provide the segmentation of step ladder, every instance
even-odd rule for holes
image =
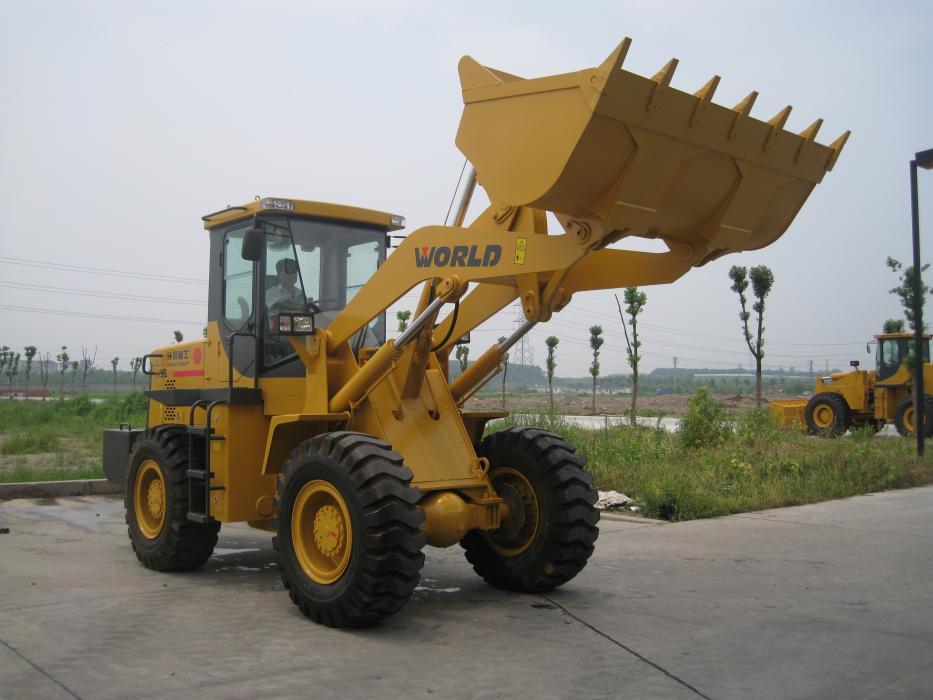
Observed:
[[[188,467],[187,471],[188,493],[188,507],[187,520],[203,524],[212,523],[216,521],[210,512],[210,492],[225,490],[223,486],[211,485],[211,480],[215,475],[211,468],[211,446],[213,442],[226,440],[223,436],[214,435],[215,431],[211,426],[212,410],[218,405],[226,404],[225,399],[209,402],[203,399],[195,402],[191,407],[187,429],[187,439]],[[206,406],[206,418],[204,427],[195,425],[194,420],[197,408]]]

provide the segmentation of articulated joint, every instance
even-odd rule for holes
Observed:
[[[467,502],[459,495],[450,491],[431,493],[419,503],[425,514],[425,523],[423,528],[429,545],[437,547],[447,547],[456,544],[471,530],[476,529],[485,531],[498,529],[507,510],[504,502],[499,498],[480,503]]]

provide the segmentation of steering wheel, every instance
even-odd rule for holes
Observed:
[[[303,303],[286,299],[281,299],[274,302],[270,305],[270,312],[276,313],[279,312],[298,312],[305,311],[306,307]],[[317,302],[309,300],[307,306],[313,313],[320,313],[321,309]]]
[[[339,299],[318,299],[316,301],[321,311],[331,311],[338,310],[342,308],[342,301]]]

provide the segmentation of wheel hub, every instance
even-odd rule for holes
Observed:
[[[834,411],[829,405],[820,405],[814,410],[813,415],[814,421],[820,428],[827,428],[831,426],[834,420]]]
[[[484,535],[491,548],[504,556],[517,556],[529,547],[537,534],[539,522],[539,506],[537,497],[531,484],[521,472],[512,468],[499,468],[490,473],[490,478],[498,495],[504,499],[508,507],[509,514],[502,522],[499,529],[491,533]]]
[[[316,514],[314,520],[314,535],[315,543],[320,551],[326,556],[331,557],[339,550],[343,543],[344,537],[344,525],[339,512],[336,508],[330,505],[324,505]]]
[[[147,495],[147,504],[149,509],[150,515],[156,519],[161,519],[164,514],[164,490],[160,480],[153,480],[149,485]]]
[[[352,528],[348,505],[340,492],[330,481],[314,480],[303,485],[296,496],[291,515],[292,546],[298,562],[305,574],[313,581],[319,584],[331,584],[340,579],[349,564],[352,547]]]
[[[134,507],[137,524],[143,536],[149,539],[155,539],[161,531],[164,524],[166,508],[166,495],[165,484],[161,469],[155,460],[145,460],[141,464],[137,473],[134,488]]]

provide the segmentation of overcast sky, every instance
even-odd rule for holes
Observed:
[[[625,68],[650,77],[672,56],[681,59],[672,85],[693,93],[715,73],[723,76],[714,100],[731,107],[753,89],[760,93],[752,116],[767,120],[786,104],[795,106],[786,128],[799,132],[819,116],[825,120],[818,141],[828,144],[847,128],[854,132],[835,168],[815,190],[787,234],[768,249],[721,258],[666,287],[649,287],[642,328],[645,369],[667,366],[724,368],[753,363],[739,330],[738,304],[727,276],[730,265],[769,265],[776,276],[766,315],[767,367],[846,366],[849,359],[867,360],[864,343],[888,317],[902,317],[885,256],[911,259],[908,162],[915,151],[933,147],[933,99],[931,95],[933,4],[926,2],[494,2],[439,3],[410,0],[351,2],[0,2],[0,344],[53,351],[98,346],[98,365],[148,352],[180,328],[187,338],[199,337],[206,313],[207,236],[199,216],[262,195],[340,202],[406,215],[409,229],[442,223],[464,159],[454,144],[462,103],[456,67],[461,55],[527,78],[598,66],[625,35],[634,39]],[[587,327],[601,322],[608,338],[601,357],[603,373],[626,372],[624,342],[611,291],[579,294],[565,311],[530,335],[536,362],[543,363],[545,336],[559,336],[558,375],[585,375],[589,359]],[[933,172],[920,171],[921,219],[926,259],[933,259]],[[515,325],[512,311],[473,334],[473,356]],[[121,278],[105,270],[139,274]]]

